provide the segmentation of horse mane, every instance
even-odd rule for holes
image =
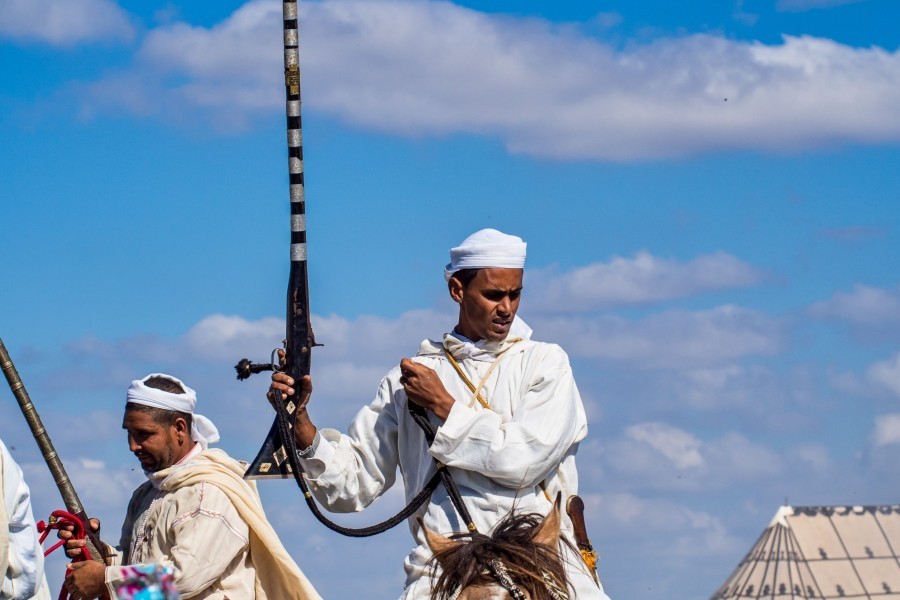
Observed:
[[[553,600],[552,596],[547,587],[548,583],[562,591],[568,591],[568,582],[564,563],[560,556],[559,548],[534,541],[532,536],[545,517],[537,513],[519,513],[512,512],[501,520],[490,535],[475,532],[454,534],[449,538],[460,543],[432,557],[432,577],[437,576],[432,592],[432,600],[450,600],[458,590],[475,585],[489,585],[497,583],[484,569],[491,560],[500,560],[515,583],[533,600]],[[571,543],[560,536],[560,543],[571,547]]]

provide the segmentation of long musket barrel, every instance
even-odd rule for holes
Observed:
[[[285,0],[283,4],[283,35],[290,204],[290,271],[287,298],[286,341],[287,362],[282,369],[296,381],[310,373],[312,347],[316,345],[310,323],[307,263],[305,195],[302,136],[298,30],[298,4],[296,0]],[[283,443],[276,419],[261,450],[244,475],[250,479],[270,477],[292,478],[289,455],[294,447],[292,436]],[[249,376],[251,367],[248,360],[237,366],[240,379]],[[296,400],[290,397],[285,399],[288,413],[292,414],[296,408]]]
[[[310,373],[312,348],[316,346],[310,321],[307,266],[304,170],[302,145],[297,0],[285,0],[283,4],[284,46],[284,57],[291,220],[290,271],[287,298],[286,333],[285,345],[286,362],[282,370],[293,378],[298,392],[300,378]],[[275,391],[273,401],[276,412],[276,418],[259,453],[244,475],[245,479],[274,478],[295,478],[312,513],[326,527],[343,535],[354,537],[366,537],[386,531],[410,517],[430,498],[433,491],[443,480],[456,507],[467,523],[472,522],[446,469],[440,469],[404,509],[391,518],[373,526],[356,529],[342,526],[325,517],[315,503],[301,470],[295,447],[292,421],[297,408],[296,397],[283,398],[279,391]],[[245,358],[235,366],[240,381],[255,373],[275,369],[274,356],[271,364],[254,364]]]
[[[62,462],[58,455],[47,431],[24,385],[1,338],[0,340],[0,367],[19,405],[58,488],[68,512],[82,520],[87,530],[90,528],[88,517]],[[106,547],[92,532],[87,531],[90,552],[102,562],[107,554]]]

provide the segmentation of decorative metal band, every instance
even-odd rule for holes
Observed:
[[[290,179],[291,221],[291,240],[290,253],[292,262],[307,261],[304,176],[302,137],[299,59],[298,6],[297,0],[288,0],[283,2],[283,20],[284,66],[286,93],[286,102],[288,161]]]
[[[294,262],[307,261],[307,249],[305,243],[298,243],[296,244],[291,244],[291,261]]]

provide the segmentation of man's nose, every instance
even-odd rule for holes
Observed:
[[[133,437],[129,436],[128,439],[129,444],[129,448],[132,453],[136,452],[140,449],[140,445],[135,441]]]
[[[511,300],[508,296],[504,296],[498,305],[498,312],[504,315],[508,315],[511,311]]]

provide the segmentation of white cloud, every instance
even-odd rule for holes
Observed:
[[[705,467],[705,462],[700,452],[701,441],[689,433],[659,422],[648,422],[632,426],[626,429],[625,435],[632,440],[646,444],[664,456],[677,470]]]
[[[572,356],[630,364],[639,368],[707,367],[731,362],[739,358],[756,355],[774,355],[784,346],[782,327],[778,321],[758,312],[726,304],[709,310],[693,312],[673,310],[651,315],[638,321],[607,315],[591,318],[557,317],[536,317],[531,324],[546,337],[553,336],[554,341],[559,340]]]
[[[525,283],[529,291],[528,310],[547,310],[555,312],[580,312],[612,307],[645,304],[686,297],[709,291],[751,286],[763,279],[762,272],[724,252],[703,255],[686,262],[656,257],[645,251],[640,251],[632,258],[615,257],[606,263],[596,263],[564,273],[558,273],[555,268],[527,271]]]
[[[871,436],[873,442],[876,447],[879,447],[896,444],[900,444],[900,414],[888,414],[875,417],[875,426]]]
[[[613,12],[601,12],[596,15],[592,21],[602,28],[612,28],[618,26],[623,22],[623,18],[620,13],[612,11]]]
[[[57,2],[36,2],[32,0],[4,0],[0,5],[0,37],[37,41],[62,46],[85,42],[108,41],[130,41],[134,34],[134,29],[130,22],[128,14],[124,11],[112,0],[68,0]]]
[[[755,25],[759,18],[758,14],[751,13],[744,9],[745,0],[735,0],[735,6],[732,14],[734,19],[749,26]]]
[[[317,356],[332,361],[352,359],[358,365],[383,364],[385,355],[401,357],[414,354],[422,340],[427,336],[438,336],[456,320],[453,315],[431,310],[412,310],[393,318],[388,318],[363,315],[353,319],[332,315],[325,316],[313,315],[311,320],[317,342],[324,345],[315,350]],[[239,316],[215,314],[203,319],[187,331],[182,341],[191,352],[207,359],[228,358],[244,353],[268,359],[273,348],[280,347],[285,335],[285,323],[282,317],[268,317],[253,321]]]
[[[145,480],[141,469],[122,469],[118,461],[112,464],[93,458],[73,456],[71,452],[64,457],[66,469],[83,505],[90,511],[90,516],[100,518],[103,523],[111,525],[107,532],[116,532],[118,524],[115,520],[121,518],[123,509],[127,504],[135,488]],[[47,506],[62,505],[60,493],[46,464],[24,463],[21,467],[28,477],[27,482],[32,490],[32,496],[43,511]],[[39,512],[35,516],[38,520],[49,515]],[[116,534],[112,534],[109,541],[117,542]],[[120,455],[127,455],[124,445]]]
[[[795,459],[797,465],[818,474],[826,474],[833,465],[827,447],[821,444],[809,444],[799,446],[793,449],[790,453],[790,457]]]
[[[740,433],[734,432],[729,432],[716,439],[706,443],[704,455],[710,464],[710,468],[719,481],[739,481],[758,480],[777,475],[783,472],[785,468],[783,459],[773,450],[765,446],[752,441]]]
[[[591,526],[604,532],[605,537],[625,537],[632,540],[650,542],[643,550],[652,554],[661,553],[683,557],[717,556],[723,552],[735,552],[746,550],[739,539],[729,533],[718,517],[665,499],[646,498],[630,493],[585,494],[586,513],[592,517]],[[664,537],[677,546],[677,550],[668,544],[665,548],[660,548],[656,542]]]
[[[109,432],[119,440],[122,399],[125,387],[135,377],[151,372],[168,372],[181,378],[199,393],[201,412],[212,418],[223,433],[223,439],[249,438],[261,443],[270,422],[265,393],[270,374],[258,375],[245,382],[236,381],[233,365],[246,356],[254,362],[269,362],[273,348],[280,347],[285,335],[284,318],[268,317],[252,320],[235,315],[214,314],[202,319],[176,338],[142,335],[111,341],[86,336],[68,345],[66,359],[54,366],[57,377],[39,383],[55,395],[75,394],[78,401],[100,402],[114,412],[91,414],[90,419],[102,419],[104,437]],[[349,319],[334,315],[311,317],[317,340],[325,346],[314,348],[312,367],[314,385],[313,412],[321,421],[342,428],[361,407],[371,400],[383,375],[404,357],[414,355],[424,337],[436,338],[454,322],[453,315],[431,310],[413,310],[392,318],[365,316]],[[88,417],[65,415],[76,427],[57,427],[66,438],[90,427]],[[243,456],[258,449],[250,444],[237,454]],[[247,434],[247,428],[259,429]]]
[[[853,243],[882,238],[887,234],[888,228],[880,226],[850,225],[841,227],[827,228],[823,228],[818,231],[818,235],[824,238],[846,243]]]
[[[829,299],[815,303],[810,308],[811,314],[818,318],[826,318],[843,320],[864,325],[881,325],[900,324],[900,286],[890,289],[876,288],[860,284],[856,284],[851,292],[837,292]]]
[[[844,5],[862,2],[867,0],[778,0],[776,6],[777,10],[789,12],[792,11],[802,11],[814,9],[829,8]]]
[[[737,41],[711,35],[685,36],[619,50],[568,25],[482,13],[447,2],[387,0],[306,2],[301,26],[304,105],[364,128],[399,135],[440,135],[461,132],[500,138],[511,152],[554,158],[629,161],[738,149],[784,152],[843,143],[885,143],[900,140],[900,53],[877,48],[854,48],[827,39],[786,36],[780,44]],[[252,0],[212,29],[173,23],[149,32],[139,53],[141,78],[122,76],[97,83],[91,110],[114,104],[138,114],[201,114],[215,123],[241,124],[261,112],[273,115],[283,104],[279,50],[280,6],[268,0]]]
[[[690,415],[692,425],[708,432],[710,427],[717,429],[724,423],[740,422],[742,431],[752,439],[773,436],[800,441],[810,436],[816,437],[828,415],[847,408],[849,404],[838,400],[835,394],[823,394],[822,373],[816,368],[783,368],[780,360],[746,358],[737,362],[705,367],[681,367],[650,370],[625,363],[595,363],[587,359],[574,360],[573,366],[580,389],[588,390],[603,414],[603,423],[596,423],[601,428],[610,426],[620,430],[623,415],[630,415],[629,423],[639,420],[682,423],[686,415]],[[698,435],[702,439],[709,439],[710,434]]]
[[[697,408],[707,408],[715,406],[726,406],[732,409],[759,401],[757,395],[762,387],[770,387],[772,374],[760,366],[744,367],[732,364],[716,368],[707,368],[691,369],[679,371],[681,381],[667,382],[673,385],[673,394],[677,393],[690,405]]]
[[[655,421],[639,423],[626,428],[622,437],[611,441],[604,452],[610,473],[616,473],[627,489],[662,490],[683,490],[722,489],[736,482],[755,481],[783,473],[786,468],[784,460],[780,459],[777,453],[765,446],[754,442],[736,432],[726,432],[717,438],[702,440],[693,434],[670,424]]]
[[[867,369],[866,376],[869,381],[889,390],[900,396],[900,352],[889,359],[878,362],[872,365]]]
[[[238,316],[215,314],[205,318],[189,329],[183,340],[189,349],[206,358],[233,358],[238,355],[255,357],[253,362],[264,362],[269,359],[273,348],[280,347],[285,335],[285,320],[280,318],[268,317],[253,322]]]

